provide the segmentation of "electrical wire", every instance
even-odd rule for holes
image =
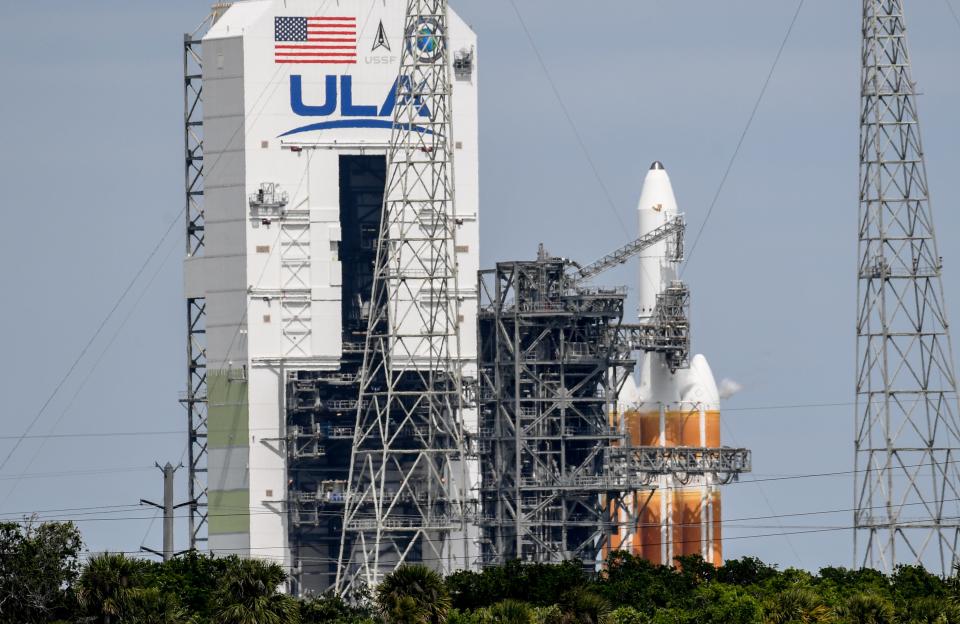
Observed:
[[[747,535],[724,536],[722,541],[751,540],[798,535],[855,530],[861,528],[854,525],[837,525],[834,526],[811,527],[793,530]],[[253,551],[272,551],[276,550],[285,551],[290,547],[285,545],[240,548],[219,548],[214,550],[215,554],[246,553]],[[644,542],[643,546],[658,546],[666,544],[680,545],[685,544],[701,544],[705,541],[701,538],[693,539],[672,540],[663,542]],[[337,563],[337,558],[331,557],[299,557],[298,560],[305,563]],[[108,551],[112,554],[118,554],[140,556],[144,554],[140,551]],[[287,559],[284,555],[272,555],[257,554],[257,558],[270,558]],[[438,561],[446,559],[436,557],[420,558],[418,561]],[[960,520],[960,516],[946,516],[943,520]],[[87,550],[84,554],[89,557],[100,554]],[[927,520],[910,521],[906,524],[919,524]]]
[[[766,482],[777,482],[804,479],[846,476],[877,471],[873,468],[851,470],[774,476],[755,479],[740,479],[721,485],[728,487],[736,485]],[[0,480],[23,478],[44,478],[93,474],[108,474],[134,470],[141,471],[154,469],[156,466],[135,466],[98,469],[83,471],[74,471],[39,473],[30,474],[21,476],[17,475],[0,476]],[[249,471],[258,472],[274,471],[295,472],[302,470],[308,472],[315,470],[310,467],[297,468],[293,467],[248,467]],[[938,462],[901,465],[901,468],[918,468],[940,466],[958,463],[960,459]],[[659,488],[660,491],[671,490],[682,490],[698,486],[681,485],[665,488]]]
[[[771,514],[777,515],[777,513],[761,482],[754,482],[764,501]],[[801,566],[805,565],[804,559],[788,535],[785,540],[795,559]],[[726,430],[731,439],[736,446],[735,437],[729,423],[721,419],[721,424]],[[782,530],[785,530],[785,527],[778,527]],[[777,520],[779,524],[779,517]]]
[[[146,541],[152,530],[155,523],[162,511],[161,509],[156,509],[153,514],[150,522],[147,527],[141,540],[140,547],[142,551],[145,547]],[[189,439],[179,459],[178,464],[181,465],[189,450],[191,443]]]
[[[166,436],[182,435],[184,430],[175,430],[139,431],[76,432],[57,434],[37,434],[24,436],[24,440],[45,439],[77,439],[92,438]],[[769,411],[842,407],[849,407],[856,404],[852,402],[837,402],[835,403],[806,403],[774,405],[752,406],[733,408],[723,408],[722,413],[736,412]],[[262,427],[258,428],[248,428],[248,431],[263,431],[276,432],[276,427]],[[20,435],[0,435],[0,441],[4,440],[19,439]],[[232,430],[209,430],[210,433],[221,432],[232,432]],[[249,406],[257,403],[248,403]]]
[[[953,5],[951,0],[943,0],[943,1],[957,26],[960,27],[960,16],[957,12]]]
[[[111,337],[78,386],[70,399],[48,431],[48,435],[52,435],[72,407],[131,318],[157,278],[161,274],[177,245],[173,245],[158,265],[156,270],[152,275],[119,324],[115,329]],[[50,437],[43,437],[32,457],[23,469],[20,474],[28,474],[28,472],[42,452]],[[0,509],[4,506],[17,489],[21,480],[17,479],[7,492],[0,503]]]
[[[600,174],[599,169],[593,159],[579,130],[554,81],[525,21],[514,0],[508,0],[528,41],[532,48],[538,63],[550,87],[583,155],[589,166],[613,214],[624,232],[630,232],[618,211],[611,195]]]
[[[681,271],[681,275],[690,262],[697,246],[712,214],[751,127],[767,90],[797,21],[806,0],[799,0],[798,4],[764,82],[735,148],[729,160],[719,185],[709,206],[703,221],[686,255],[685,261]]]
[[[39,512],[27,517],[24,521],[28,522],[37,519],[47,522],[88,521],[99,521],[148,520],[151,516],[139,516],[111,517],[112,515],[130,513],[142,505],[117,505],[113,506],[72,508],[83,512],[61,515],[59,511],[73,511],[69,508],[62,510],[50,510],[51,515],[41,516]],[[786,513],[774,513],[767,515],[757,515],[729,518],[723,518],[717,521],[724,524],[788,518],[796,518],[854,512],[872,509],[887,509],[885,504],[859,508],[838,508]],[[224,512],[210,513],[210,517],[243,517],[267,515],[274,516],[284,512],[276,510],[255,511],[245,507],[224,506],[220,508]],[[318,509],[316,513],[310,512],[310,516],[337,518],[342,517],[342,511],[327,511]],[[650,493],[689,489],[682,487],[666,487],[651,490]],[[917,501],[899,505],[903,507],[926,506],[927,502]],[[700,521],[690,523],[673,523],[674,527],[700,526]],[[415,519],[421,516],[394,514],[396,519]],[[960,502],[960,497],[939,501],[943,503]],[[659,526],[659,523],[637,523],[641,527]],[[905,521],[914,523],[926,521],[926,518]],[[374,519],[374,515],[362,515],[361,519]],[[177,514],[176,518],[185,518],[190,516]],[[102,516],[99,518],[92,518],[88,516]]]
[[[58,394],[109,322],[127,296],[134,287],[175,226],[186,213],[186,204],[167,227],[160,239],[148,255],[132,279],[103,319],[64,375],[47,398],[22,434],[15,438],[16,442],[0,464],[0,471],[2,471]],[[226,143],[229,145],[250,120],[250,126],[262,115],[265,107],[251,120],[246,114]],[[272,86],[276,89],[279,84],[272,85],[282,68],[278,67],[270,81],[265,85],[250,109],[254,111],[266,92]],[[220,152],[209,166],[205,166],[205,175],[216,169],[225,152]],[[322,15],[331,0],[326,0],[316,14]]]
[[[176,217],[167,227],[160,239],[152,249],[131,280],[123,290],[97,328],[93,334],[87,341],[66,372],[61,378],[32,419],[23,434],[19,436],[0,464],[0,471],[2,471],[27,436],[45,412],[51,403],[58,394],[104,329],[145,271],[147,267],[160,249],[184,213],[185,208],[178,213]]]

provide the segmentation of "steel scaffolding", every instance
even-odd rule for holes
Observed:
[[[579,558],[590,569],[615,546],[614,535],[623,540],[637,529],[643,507],[632,504],[638,492],[655,490],[658,475],[672,475],[682,482],[692,476],[710,475],[716,483],[726,483],[750,469],[750,452],[745,449],[634,447],[616,409],[621,387],[636,365],[633,353],[638,350],[662,352],[678,367],[686,366],[689,350],[687,314],[688,290],[676,283],[658,304],[653,324],[623,327],[624,289],[583,288],[573,262],[548,256],[543,250],[536,261],[500,262],[495,269],[480,272],[479,355],[479,387],[480,427],[477,446],[481,457],[481,565],[498,565],[512,559],[535,562],[556,562]],[[619,254],[612,254],[610,264],[618,264]]]
[[[958,451],[960,444],[953,358],[941,282],[941,261],[936,244],[917,112],[915,84],[911,76],[902,0],[863,0],[859,248],[857,338],[854,548],[855,565],[875,566],[890,573],[897,564],[920,563],[948,575],[957,560],[960,533]]]
[[[464,397],[461,372],[454,205],[450,62],[448,58],[447,3],[443,0],[408,0],[391,140],[387,160],[387,180],[377,249],[349,478],[346,493],[336,590],[345,595],[360,585],[375,586],[384,575],[405,562],[419,562],[445,573],[468,564],[466,454],[462,417]]]
[[[611,422],[619,389],[636,362],[617,345],[615,329],[622,317],[625,294],[622,290],[570,288],[569,262],[542,254],[537,261],[500,262],[495,270],[481,272],[479,283],[480,301],[479,330],[481,498],[482,565],[499,564],[511,559],[540,562],[558,562],[573,558],[594,562],[614,531],[615,521],[604,500],[618,497],[621,491],[649,487],[642,483],[623,483],[623,477],[607,469],[605,451],[627,439]]]

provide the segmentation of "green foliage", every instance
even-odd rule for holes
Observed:
[[[820,595],[807,587],[799,586],[789,588],[778,592],[769,598],[764,606],[763,621],[767,624],[832,624],[835,620],[835,614],[833,609],[823,601]]]
[[[560,605],[567,621],[580,624],[607,624],[612,608],[609,602],[602,596],[583,587],[578,587],[571,590],[560,597]]]
[[[0,522],[0,620],[25,623],[54,621],[68,618],[75,609],[72,585],[76,580],[80,569],[78,558],[82,545],[80,534],[72,523],[48,523],[37,525],[29,521],[24,523]]]
[[[535,607],[532,610],[535,624],[562,624],[566,621],[563,612],[558,605],[554,604],[549,606]]]
[[[622,606],[613,610],[610,614],[608,620],[608,624],[650,624],[650,620],[648,616],[632,607],[626,606]]]
[[[182,605],[174,594],[166,594],[156,587],[134,588],[128,593],[123,621],[135,622],[139,624],[191,624],[196,621]]]
[[[670,606],[676,598],[690,595],[695,587],[695,576],[682,574],[672,567],[658,565],[624,552],[613,552],[608,559],[606,571],[596,583],[596,591],[616,606],[629,605],[641,611],[652,615],[653,611]]]
[[[454,607],[463,610],[473,610],[508,599],[522,600],[537,606],[547,606],[556,602],[557,597],[576,587],[585,585],[588,581],[579,562],[565,562],[557,565],[539,564],[524,564],[519,561],[511,561],[502,566],[486,568],[478,572],[462,571],[447,577],[446,582]]]
[[[762,622],[763,610],[759,601],[740,587],[713,582],[697,587],[691,607],[687,609],[693,612],[695,621],[701,624],[756,624]]]
[[[362,606],[354,606],[349,604],[340,597],[333,595],[310,597],[303,599],[300,603],[300,612],[301,624],[362,624],[371,621],[371,614],[368,609]]]
[[[479,611],[477,617],[478,624],[535,624],[534,613],[529,604],[521,601],[510,599],[506,599]]]
[[[675,566],[659,566],[624,552],[612,552],[602,573],[592,575],[578,561],[554,565],[513,563],[476,572],[459,572],[444,579],[426,567],[408,564],[387,576],[376,590],[374,600],[366,589],[344,599],[332,595],[294,599],[282,591],[288,576],[280,565],[261,561],[189,553],[162,564],[108,553],[95,556],[80,566],[81,539],[73,525],[0,522],[0,624],[481,624],[960,624],[960,578],[941,579],[916,566],[902,566],[889,576],[873,570],[825,568],[815,574],[792,568],[781,570],[749,557],[714,566],[697,556],[678,558]]]
[[[953,601],[931,595],[912,599],[905,602],[902,608],[898,610],[896,621],[903,624],[960,624],[960,607]]]
[[[777,576],[778,573],[776,567],[765,564],[757,558],[751,557],[745,557],[738,560],[727,560],[722,567],[718,567],[716,577],[719,582],[732,585],[744,586],[757,585]]]
[[[421,565],[403,565],[385,577],[376,590],[376,602],[378,610],[385,621],[391,624],[445,624],[451,605],[449,593],[442,577],[431,569]]]
[[[300,624],[300,606],[297,600],[277,590],[288,578],[282,567],[278,564],[255,559],[244,559],[232,557],[227,560],[226,571],[221,581],[221,585],[214,595],[216,621],[222,624]]]
[[[97,622],[111,624],[122,621],[128,616],[136,598],[136,591],[142,587],[146,569],[150,565],[146,562],[128,558],[121,554],[104,553],[90,558],[77,583],[77,596],[83,614]]]
[[[844,624],[896,624],[894,604],[889,599],[874,593],[860,592],[852,595],[838,608],[837,613],[840,622]]]
[[[165,595],[175,595],[182,606],[190,613],[195,615],[202,621],[206,622],[214,616],[213,598],[221,584],[231,560],[190,551],[162,564],[150,567],[145,572],[145,584],[156,587]]]
[[[890,586],[895,598],[901,600],[908,600],[914,597],[921,596],[940,598],[947,596],[948,592],[947,584],[939,577],[930,573],[920,566],[908,566],[902,565],[897,567],[890,579]]]

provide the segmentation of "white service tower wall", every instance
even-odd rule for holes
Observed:
[[[397,76],[406,2],[402,0],[255,0],[233,3],[203,39],[204,155],[206,229],[205,256],[185,262],[186,295],[206,297],[209,379],[210,444],[209,451],[209,550],[290,561],[286,521],[287,465],[282,440],[285,436],[285,378],[293,370],[337,370],[341,353],[341,276],[336,247],[340,239],[339,206],[339,156],[351,154],[386,154],[391,118],[386,105]],[[464,298],[461,348],[468,376],[475,377],[476,333],[475,275],[479,267],[478,192],[478,106],[475,57],[471,74],[454,79],[453,95],[457,216],[464,222],[457,233],[461,293]],[[356,63],[276,63],[276,17],[321,17],[356,18]],[[286,218],[268,223],[252,216],[247,199],[263,183],[278,183],[289,195]],[[450,14],[451,52],[476,50],[476,36],[460,18]],[[377,44],[377,33],[382,22],[389,47]],[[468,414],[468,429],[476,430],[476,415]]]

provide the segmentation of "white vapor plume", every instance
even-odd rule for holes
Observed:
[[[720,398],[725,400],[740,392],[744,388],[741,384],[729,378],[725,378],[721,380],[718,389]]]

